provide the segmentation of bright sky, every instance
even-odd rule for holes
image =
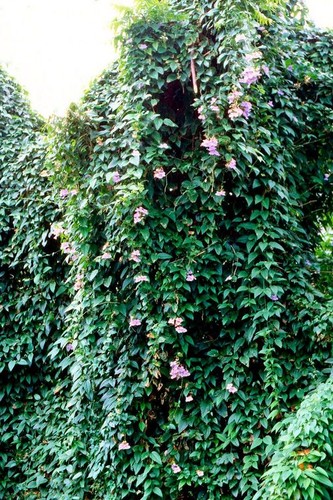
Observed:
[[[29,93],[33,107],[45,116],[64,113],[70,102],[79,100],[92,79],[98,75],[115,57],[112,41],[112,34],[109,26],[116,13],[113,4],[128,5],[133,0],[50,0],[0,0],[0,65],[6,68]],[[333,26],[333,0],[305,0],[316,23],[322,26]]]

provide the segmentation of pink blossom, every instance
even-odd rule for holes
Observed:
[[[198,119],[202,121],[205,121],[206,117],[203,113],[204,108],[202,107],[204,106],[200,106],[198,109]]]
[[[131,328],[132,327],[139,326],[141,325],[141,320],[136,318],[132,318],[131,316],[129,324]]]
[[[73,196],[77,194],[78,192],[78,190],[76,189],[72,189],[69,194]]]
[[[66,198],[69,194],[69,190],[67,189],[61,189],[60,192],[60,196],[62,199]]]
[[[324,175],[324,179],[325,181],[329,180],[330,175],[331,174],[327,173],[325,174]]]
[[[174,464],[173,465],[172,463],[171,468],[174,473],[179,473],[181,470],[182,469],[178,466],[180,465]]]
[[[238,389],[231,383],[227,384],[226,388],[228,392],[232,393],[236,393]]]
[[[117,172],[115,172],[112,177],[113,182],[115,183],[119,183],[121,180],[120,174]]]
[[[174,329],[179,333],[186,333],[187,331],[187,329],[181,326],[179,326]]]
[[[209,155],[216,156],[220,156],[220,154],[217,150],[218,142],[216,138],[214,137],[213,137],[209,139],[205,139],[200,145],[206,148],[207,148]]]
[[[132,155],[135,157],[140,157],[140,153],[139,150],[133,150]]]
[[[148,45],[144,43],[140,44],[138,46],[139,49],[144,50],[148,48]]]
[[[163,178],[167,175],[166,174],[163,168],[162,167],[155,169],[153,176],[154,174],[154,178],[158,179],[162,179]]]
[[[228,95],[228,100],[229,104],[231,104],[235,102],[237,99],[243,95],[242,92],[236,90],[234,91]]]
[[[169,319],[168,323],[176,327],[181,325],[183,321],[183,319],[178,317],[174,318]]]
[[[235,159],[232,159],[226,163],[226,168],[233,170],[237,168],[236,167],[237,163]]]
[[[238,106],[234,105],[230,107],[228,111],[228,115],[231,120],[233,120],[237,118],[242,116],[243,114],[243,110]]]
[[[74,347],[72,343],[68,343],[66,346],[66,351],[69,352],[73,351],[74,349]]]
[[[135,277],[134,280],[135,283],[146,282],[150,281],[149,280],[147,276],[141,275],[139,275]]]
[[[239,81],[241,83],[247,84],[249,86],[257,82],[261,75],[260,71],[251,66],[249,66],[244,70]]]
[[[192,271],[190,271],[187,273],[186,280],[186,281],[191,282],[195,280],[196,280],[196,278]]]
[[[166,143],[161,143],[159,146],[160,148],[165,149],[169,148],[168,144]]]
[[[226,191],[225,190],[222,190],[218,191],[214,194],[217,196],[222,197],[226,195]]]
[[[255,51],[255,52],[245,55],[245,57],[246,61],[251,62],[252,60],[259,59],[262,57],[262,52],[258,51]]]
[[[236,35],[235,39],[236,43],[243,42],[241,41],[246,41],[246,37],[245,34],[239,34],[237,35]]]
[[[134,223],[136,224],[143,221],[145,216],[148,215],[148,210],[144,209],[141,205],[140,207],[136,208],[134,214]]]
[[[135,250],[133,251],[132,251],[130,255],[129,260],[131,260],[138,263],[139,262],[141,261],[140,256],[141,255],[139,250]]]
[[[193,400],[193,396],[191,395],[189,395],[185,397],[185,402],[192,402]]]
[[[126,450],[131,448],[131,447],[127,441],[122,441],[118,446],[118,450]]]
[[[77,291],[83,288],[84,283],[83,282],[83,274],[79,274],[76,276],[76,280],[73,286],[74,290]]]
[[[60,247],[63,252],[67,254],[71,253],[72,252],[72,248],[69,242],[63,242]]]
[[[204,475],[204,471],[200,470],[196,470],[196,473],[198,477],[203,477]]]
[[[274,105],[273,101],[270,101],[266,104],[268,104],[268,106],[272,107],[273,109]]]
[[[108,252],[106,252],[102,254],[101,259],[110,259],[112,257],[110,253]]]
[[[64,230],[62,226],[56,224],[51,226],[50,235],[54,236],[55,239],[57,239],[60,235],[64,233]]]
[[[219,106],[215,105],[211,105],[210,108],[211,110],[218,113],[220,110]]]
[[[182,365],[177,361],[174,361],[170,363],[171,370],[170,371],[170,375],[171,379],[175,379],[178,380],[182,378],[190,376],[190,372]]]
[[[266,65],[262,65],[262,67],[261,67],[266,76],[269,77],[270,75],[270,71],[268,66]]]
[[[244,119],[248,119],[251,112],[252,106],[252,104],[248,101],[243,101],[240,105],[241,110],[242,108],[243,116],[246,118]]]

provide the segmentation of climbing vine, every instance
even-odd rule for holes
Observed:
[[[63,253],[66,293],[64,319],[48,349],[48,363],[57,370],[59,380],[40,419],[51,424],[41,427],[39,444],[35,444],[35,481],[30,485],[28,475],[15,489],[23,497],[113,499],[117,498],[252,499],[260,489],[260,478],[280,445],[276,445],[281,421],[292,414],[309,392],[326,379],[326,362],[331,356],[332,305],[327,288],[318,277],[317,251],[323,217],[332,211],[333,152],[332,147],[332,34],[318,31],[306,22],[302,5],[296,2],[244,2],[191,2],[175,0],[155,11],[153,2],[143,2],[136,14],[126,13],[118,35],[119,61],[91,86],[79,107],[71,107],[65,120],[54,123],[48,132],[46,168],[58,212],[49,227],[53,240]],[[322,468],[318,479],[330,486],[331,480]],[[43,461],[52,448],[52,457],[43,476]],[[313,449],[312,458],[325,452]],[[56,405],[52,398],[61,391]]]

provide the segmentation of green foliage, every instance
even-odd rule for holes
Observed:
[[[45,199],[34,201],[35,229],[56,221],[63,254],[49,270],[52,279],[64,283],[66,295],[51,294],[46,310],[54,312],[57,327],[48,338],[39,377],[49,382],[32,405],[20,412],[34,431],[22,451],[31,457],[4,483],[3,492],[16,498],[74,499],[156,498],[191,499],[252,499],[260,487],[260,477],[274,454],[281,421],[298,407],[306,395],[326,378],[325,367],[331,351],[332,304],[324,288],[316,285],[316,267],[309,265],[320,242],[321,219],[332,210],[332,35],[305,27],[302,16],[295,15],[295,2],[191,2],[171,1],[169,9],[155,12],[150,1],[134,18],[126,15],[120,37],[122,45],[118,63],[91,86],[79,108],[72,106],[65,120],[54,122],[48,131],[46,169],[52,177],[34,177],[34,183],[47,182]],[[13,459],[24,455],[12,447]],[[48,282],[48,273],[42,275],[41,283]],[[20,172],[26,169],[14,158]],[[29,293],[36,293],[29,281]]]
[[[286,498],[293,500],[299,499],[306,500],[313,500],[330,499],[333,489],[333,454],[332,450],[333,400],[333,379],[329,378],[327,382],[319,385],[317,389],[305,398],[296,414],[290,416],[276,426],[275,430],[279,431],[281,435],[268,470],[264,475],[264,481],[262,487],[255,496],[253,500],[282,500]]]
[[[44,406],[43,399],[53,397],[49,389],[58,370],[46,362],[49,347],[54,341],[61,324],[60,298],[66,288],[63,282],[63,258],[58,244],[50,234],[50,225],[59,215],[59,210],[53,200],[49,178],[50,173],[45,170],[45,156],[46,150],[42,134],[42,122],[30,109],[23,92],[7,74],[0,70],[0,183],[2,194],[0,201],[0,291],[1,295],[0,334],[0,367],[1,379],[0,398],[1,402],[0,423],[2,445],[0,455],[0,498],[18,498],[17,493],[25,477],[32,483],[33,475],[30,457],[31,451],[41,440],[39,433],[41,422],[38,416]],[[44,475],[38,470],[38,484],[46,481]],[[44,453],[44,467],[47,460]]]

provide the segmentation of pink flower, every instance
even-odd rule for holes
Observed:
[[[57,239],[60,235],[64,233],[64,230],[62,226],[60,225],[53,225],[51,226],[50,235],[54,236],[55,239]]]
[[[155,170],[153,176],[154,174],[154,178],[159,179],[165,178],[166,174],[163,168],[161,167],[159,168]]]
[[[118,450],[126,450],[131,448],[131,447],[127,441],[122,441],[118,446]]]
[[[196,278],[195,276],[194,276],[192,271],[190,271],[187,273],[186,280],[186,281],[191,282],[197,279]]]
[[[78,191],[77,189],[73,189],[70,191],[70,195],[74,196],[75,195],[79,192]]]
[[[270,75],[270,71],[268,66],[266,65],[262,65],[262,67],[261,67],[266,76],[269,77]]]
[[[69,194],[69,193],[68,189],[61,189],[60,192],[60,196],[62,199],[66,198]]]
[[[121,180],[120,174],[117,172],[115,172],[112,177],[113,182],[115,183],[119,183]]]
[[[244,70],[239,81],[241,83],[247,84],[249,86],[257,82],[261,75],[260,71],[251,66],[249,66]]]
[[[106,252],[102,254],[101,259],[110,259],[112,257],[110,253],[108,252]]]
[[[84,283],[83,282],[83,274],[79,274],[76,276],[76,280],[73,286],[74,290],[77,291],[83,288]]]
[[[135,224],[139,223],[143,221],[145,216],[148,215],[148,210],[144,209],[141,205],[140,207],[136,208],[134,214],[134,222]]]
[[[60,247],[63,252],[67,254],[71,253],[72,252],[72,248],[69,242],[63,242],[62,244],[61,242],[61,247]]]
[[[204,475],[204,471],[200,470],[196,470],[196,473],[198,477],[203,477]]]
[[[141,255],[139,250],[135,250],[133,251],[132,251],[130,255],[129,260],[131,260],[138,263],[139,262],[141,261],[140,256]]]
[[[131,328],[132,327],[139,326],[141,325],[141,320],[136,318],[132,318],[131,316],[129,324]]]
[[[245,34],[239,34],[237,35],[236,35],[235,39],[236,43],[243,42],[241,41],[246,41],[246,37]]]
[[[148,45],[144,43],[143,44],[139,44],[138,47],[139,49],[144,50],[148,48]]]
[[[252,104],[248,101],[243,101],[240,105],[241,110],[242,108],[243,116],[246,118],[244,119],[248,119],[252,108]]]
[[[218,191],[214,194],[217,196],[222,197],[226,195],[226,191],[225,190],[222,190]]]
[[[181,325],[181,324],[183,321],[183,319],[178,317],[174,318],[169,319],[168,323],[172,325],[177,327],[177,326]]]
[[[198,119],[202,121],[205,121],[206,118],[204,114],[203,115],[203,110],[204,110],[203,106],[200,106],[198,109]]]
[[[74,347],[72,343],[68,343],[66,346],[66,351],[69,352],[73,351],[74,349]]]
[[[231,383],[227,384],[226,388],[228,392],[232,393],[236,393],[238,389]]]
[[[274,105],[273,101],[269,101],[267,104],[271,107],[272,107],[273,109]]]
[[[245,55],[245,60],[249,62],[256,59],[260,59],[262,56],[262,52],[258,51],[256,51],[250,54]]]
[[[172,463],[171,468],[174,473],[179,473],[181,470],[182,469],[178,466],[180,465],[174,464],[173,465]]]
[[[179,326],[174,329],[179,333],[186,333],[187,331],[187,329],[181,326]]]
[[[228,96],[228,100],[229,104],[231,104],[235,102],[240,97],[243,95],[242,92],[236,90],[229,94]]]
[[[205,139],[200,145],[206,148],[207,148],[209,155],[216,156],[220,156],[220,154],[217,150],[218,141],[217,140],[215,137],[213,137],[209,139]]]
[[[232,159],[226,163],[226,168],[230,169],[231,170],[237,169],[236,168],[236,166],[237,164],[235,159]]]
[[[228,111],[228,115],[231,120],[233,120],[243,115],[243,110],[238,106],[234,105],[230,107]]]
[[[163,149],[168,149],[169,147],[167,143],[162,143],[158,146]]]
[[[185,397],[185,402],[192,402],[193,400],[193,396],[191,395],[189,395]]]
[[[175,379],[178,380],[182,378],[190,376],[190,372],[182,365],[177,361],[174,361],[170,363],[171,370],[170,371],[170,375],[171,379]]]
[[[149,280],[147,276],[141,275],[139,275],[135,277],[134,280],[135,283],[146,282],[150,281]]]
[[[139,150],[133,150],[132,155],[135,157],[140,157],[140,153]]]

